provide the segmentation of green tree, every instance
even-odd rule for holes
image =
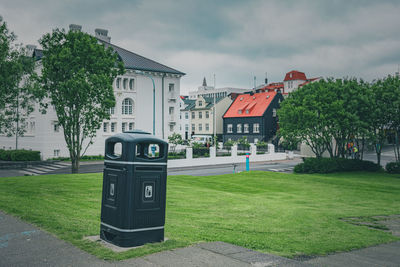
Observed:
[[[34,89],[32,81],[33,76],[34,64],[33,59],[27,56],[21,44],[15,44],[16,38],[15,34],[9,31],[6,23],[0,18],[0,133],[16,137],[16,149],[18,149],[18,137],[22,136],[26,131],[26,120],[31,112],[34,110],[35,98]]]
[[[176,146],[180,144],[183,144],[183,140],[181,135],[177,133],[174,133],[168,137],[168,139],[169,143],[173,145],[172,148],[173,151],[175,151]]]
[[[62,128],[72,163],[72,173],[78,172],[80,158],[92,143],[97,131],[100,127],[103,120],[110,117],[108,110],[116,104],[112,86],[113,81],[118,74],[124,74],[124,68],[122,62],[118,60],[118,56],[111,48],[107,48],[91,35],[78,31],[66,31],[57,29],[50,33],[45,34],[39,41],[43,48],[43,57],[42,61],[43,67],[40,79],[43,89],[57,113],[58,123]]]
[[[324,105],[322,98],[326,91],[325,81],[320,81],[315,83],[311,83],[295,91],[288,96],[286,100],[281,103],[281,107],[278,111],[279,123],[280,126],[279,133],[285,140],[289,140],[293,143],[303,142],[306,143],[317,157],[322,157],[322,155],[327,149],[327,144],[331,142],[332,138],[328,131],[326,131],[326,125],[325,114],[323,113]]]

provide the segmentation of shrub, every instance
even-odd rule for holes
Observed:
[[[0,160],[7,161],[11,161],[11,155],[10,151],[12,150],[0,150]]]
[[[209,157],[209,148],[205,147],[196,147],[198,148],[193,147],[193,157]]]
[[[186,152],[169,152],[168,155],[168,159],[182,159],[186,158]]]
[[[40,161],[40,151],[21,150],[9,150],[11,162],[12,161]]]
[[[390,162],[386,164],[386,170],[388,173],[395,174],[400,174],[400,162]]]
[[[374,172],[378,171],[382,169],[382,167],[370,161],[366,161],[353,159],[337,158],[306,158],[303,163],[301,163],[295,166],[294,171],[296,173],[329,173],[336,172],[359,171],[365,171]]]

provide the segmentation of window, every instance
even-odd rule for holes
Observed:
[[[227,127],[227,133],[232,133],[232,128],[233,128],[232,124],[228,124]]]
[[[54,123],[53,121],[53,126],[54,132],[59,132],[60,128],[60,127],[57,121],[55,121]]]
[[[123,89],[126,90],[127,89],[128,79],[126,78],[124,79],[123,80]]]
[[[174,130],[174,125],[170,125],[170,132],[173,132]]]
[[[135,80],[134,79],[130,79],[129,82],[129,88],[130,90],[134,90],[134,86]]]
[[[249,124],[244,124],[244,133],[249,133]]]
[[[112,122],[111,125],[111,132],[115,132],[117,124],[116,122]]]
[[[205,125],[206,131],[209,131],[210,130],[209,123],[206,123]]]
[[[195,112],[192,112],[191,116],[192,114],[191,118],[194,119],[195,119]]]
[[[59,149],[55,149],[54,152],[54,157],[59,157],[60,155],[60,150]]]
[[[169,114],[172,115],[174,114],[174,107],[169,107]]]
[[[203,102],[201,101],[199,101],[198,104],[199,107],[202,107]]]
[[[189,119],[189,112],[185,112],[185,119]]]
[[[254,123],[253,126],[253,133],[259,133],[259,123]]]
[[[195,124],[192,124],[192,132],[195,132]]]
[[[119,89],[120,88],[121,78],[117,78],[116,81],[116,88]]]
[[[129,129],[130,131],[134,129],[134,124],[135,123],[131,122],[129,124]]]
[[[206,111],[205,114],[206,118],[209,118],[209,111]]]
[[[189,130],[189,125],[187,124],[185,124],[185,131],[188,132]]]
[[[202,124],[200,124],[202,123],[198,124],[199,131],[202,131]]]
[[[115,114],[115,107],[111,107],[109,111],[109,112],[111,115]]]
[[[203,112],[199,111],[199,119],[202,119],[202,113]]]
[[[237,133],[242,133],[242,124],[237,124]]]
[[[276,109],[274,107],[273,112],[273,117],[276,117]]]
[[[125,132],[126,130],[127,123],[125,122],[123,122],[122,125],[122,132]]]
[[[170,82],[169,87],[169,92],[173,93],[174,91],[174,84],[171,84]]]
[[[109,123],[108,122],[104,122],[103,125],[103,132],[108,132]]]
[[[122,114],[125,115],[131,115],[133,112],[133,100],[128,98],[127,98],[123,100],[122,105]]]

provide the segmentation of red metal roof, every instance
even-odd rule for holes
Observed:
[[[313,82],[320,79],[321,78],[312,78],[305,81],[305,82],[299,85],[299,87],[301,87],[311,82]]]
[[[258,117],[263,115],[266,109],[267,109],[271,102],[277,94],[275,91],[268,92],[256,93],[252,95],[248,94],[241,94],[237,96],[235,100],[231,105],[222,118],[243,117]]]
[[[295,80],[302,80],[306,81],[307,80],[306,76],[303,72],[299,72],[299,71],[294,70],[289,72],[285,75],[284,81]]]

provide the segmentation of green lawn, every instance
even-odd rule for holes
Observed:
[[[206,177],[176,176],[168,176],[167,211],[165,235],[170,239],[162,244],[154,244],[121,253],[114,253],[96,244],[82,240],[86,236],[99,234],[102,174],[52,175],[29,177],[0,178],[0,209],[28,221],[89,252],[106,259],[123,259],[191,244],[202,241],[222,241],[261,251],[290,257],[304,255],[321,255],[337,251],[344,251],[392,241],[398,239],[383,231],[343,222],[340,218],[366,216],[400,214],[400,176],[380,173],[346,173],[323,175],[305,175],[262,172],[245,173]]]

